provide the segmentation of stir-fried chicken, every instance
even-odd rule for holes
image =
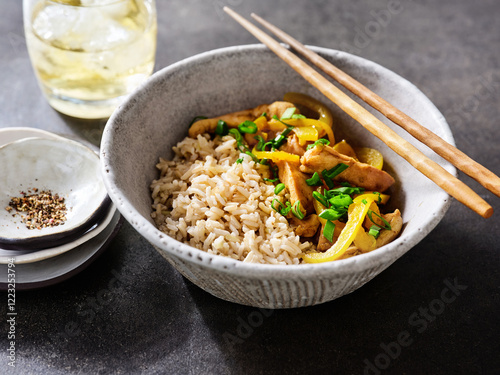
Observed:
[[[290,202],[293,207],[296,201],[300,201],[301,208],[302,212],[306,212],[306,215],[314,213],[313,199],[312,194],[313,190],[312,186],[307,185],[306,180],[308,176],[301,172],[299,168],[299,164],[285,161],[281,161],[277,163],[279,170],[279,178],[281,182],[283,182],[289,191],[290,195]]]
[[[277,101],[270,104],[265,104],[249,109],[235,112],[212,118],[199,120],[193,123],[190,128],[188,133],[191,138],[196,138],[199,134],[210,133],[214,133],[217,126],[218,121],[221,120],[225,121],[229,127],[238,127],[238,125],[245,121],[252,121],[266,112],[266,118],[270,119],[274,116],[281,117],[286,109],[295,107],[292,103],[281,101]]]
[[[395,182],[393,178],[386,172],[364,163],[359,162],[352,158],[339,153],[329,146],[315,147],[306,152],[301,158],[301,165],[300,170],[305,173],[312,173],[316,172],[321,173],[324,169],[329,170],[337,165],[341,163],[346,164],[349,168],[338,175],[335,179],[348,182],[354,186],[362,187],[368,190],[383,192]]]

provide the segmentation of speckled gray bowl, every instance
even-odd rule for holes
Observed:
[[[247,45],[221,49],[200,54],[172,65],[156,73],[141,87],[113,114],[105,128],[102,141],[102,169],[108,193],[126,220],[158,250],[163,257],[188,279],[211,294],[226,300],[250,306],[269,308],[288,308],[314,305],[332,300],[354,291],[376,276],[424,238],[438,224],[450,204],[448,195],[332,104],[331,108],[336,119],[336,135],[343,133],[355,142],[381,150],[389,167],[398,181],[392,189],[392,206],[401,208],[405,225],[400,237],[385,247],[364,255],[330,263],[283,266],[249,264],[205,253],[173,239],[157,230],[150,217],[151,203],[149,183],[158,176],[155,167],[159,156],[171,157],[171,147],[186,136],[191,119],[198,115],[213,116],[278,100],[288,91],[303,92],[326,102],[323,96],[263,45]],[[346,53],[328,49],[314,48],[320,54],[435,132],[450,143],[454,141],[445,119],[425,95],[409,82],[392,72],[372,62]],[[430,152],[426,146],[416,146],[451,172],[457,173],[452,166]],[[406,133],[376,114],[405,138],[416,144]]]

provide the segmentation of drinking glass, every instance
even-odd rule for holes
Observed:
[[[107,118],[122,101],[142,82],[153,72],[155,58],[157,31],[155,0],[23,0],[24,27],[28,49],[32,65],[43,93],[52,107],[60,112],[73,117],[90,119]]]

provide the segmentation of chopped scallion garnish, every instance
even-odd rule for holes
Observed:
[[[292,208],[291,203],[287,201],[286,203],[286,207],[282,209],[280,213],[284,216],[288,215],[288,214]]]
[[[380,232],[381,228],[380,227],[376,225],[372,225],[369,230],[368,234],[374,237],[374,238],[378,238],[379,234],[380,236]]]
[[[323,233],[324,236],[329,242],[333,242],[333,236],[335,228],[335,224],[331,221],[327,221],[324,228]]]
[[[330,143],[330,141],[326,139],[322,138],[314,142],[314,143],[307,146],[306,150],[309,150],[313,148],[318,145],[324,145],[322,146],[329,145]]]
[[[340,219],[347,211],[344,209],[337,209],[329,208],[327,209],[322,211],[319,215],[319,217],[327,220],[332,221]]]
[[[292,212],[298,219],[302,220],[305,216],[303,212],[301,211],[300,206],[300,200],[297,200],[294,204],[292,208]]]
[[[226,122],[222,120],[218,120],[217,125],[215,131],[216,134],[222,136],[227,135],[229,131],[228,126]]]
[[[291,118],[294,119],[305,119],[306,117],[306,116],[299,114],[293,114]]]
[[[283,113],[281,117],[281,120],[284,120],[291,119],[294,114],[296,109],[295,107],[290,107],[292,108],[287,108]]]
[[[361,202],[365,205],[368,203],[366,199],[362,199],[362,201]]]
[[[278,195],[281,191],[285,189],[285,187],[286,187],[284,183],[278,183],[280,184],[276,185],[274,192],[274,194]]]
[[[333,181],[328,174],[328,172],[326,169],[321,172],[323,179],[328,187],[329,189],[333,189],[335,186]]]
[[[382,228],[387,230],[391,230],[392,228],[389,222],[382,217],[382,216],[371,210],[367,210],[367,215],[369,218],[373,223],[375,222],[372,217],[373,213],[374,214],[383,221],[384,225]]]
[[[327,174],[330,179],[332,179],[344,171],[348,168],[348,165],[347,165],[343,163],[339,163],[334,167],[327,171]]]
[[[316,191],[313,191],[312,195],[314,199],[315,199],[323,205],[323,206],[328,208],[329,207],[329,203],[327,199],[323,195]]]
[[[248,151],[246,151],[245,154],[250,156],[254,162],[258,163],[259,161],[259,160],[252,152]]]
[[[241,164],[243,162],[243,158],[240,158],[236,160],[236,164]]]
[[[313,175],[310,179],[306,179],[306,181],[307,185],[312,186],[319,186],[323,184],[321,179],[318,173],[316,172],[315,171]]]
[[[334,207],[343,208],[343,207],[347,207],[354,202],[353,201],[352,199],[349,195],[345,194],[339,194],[329,199],[329,203]]]
[[[271,204],[271,208],[277,212],[280,213],[281,209],[285,207],[276,197],[275,200],[274,198]],[[276,208],[275,206],[275,202],[278,202],[279,208]]]
[[[256,146],[256,149],[259,151],[264,151],[264,149],[265,141],[263,137],[259,135],[257,135],[253,138],[256,139],[258,142]]]
[[[250,121],[245,121],[238,125],[238,127],[239,131],[243,133],[254,134],[257,132],[258,128],[257,126],[254,122]]]

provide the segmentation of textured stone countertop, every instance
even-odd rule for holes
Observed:
[[[460,178],[487,200],[497,212],[486,221],[454,200],[444,219],[425,239],[375,279],[350,295],[315,307],[267,312],[218,300],[184,279],[126,222],[105,252],[83,271],[58,284],[43,289],[16,292],[15,368],[8,365],[7,292],[0,293],[0,374],[126,374],[131,373],[184,374],[500,374],[500,289],[500,199],[460,172]],[[252,11],[263,16],[307,44],[346,50],[383,65],[411,81],[427,95],[447,118],[459,148],[494,172],[500,175],[500,3],[496,0],[412,0],[339,1],[317,0],[227,0],[157,0],[159,30],[156,70],[203,51],[226,46],[256,43],[255,39],[221,11],[223,2],[247,17]],[[0,0],[0,127],[34,127],[83,138],[98,145],[104,121],[80,121],[61,116],[49,107],[37,85],[24,43],[21,0]]]

